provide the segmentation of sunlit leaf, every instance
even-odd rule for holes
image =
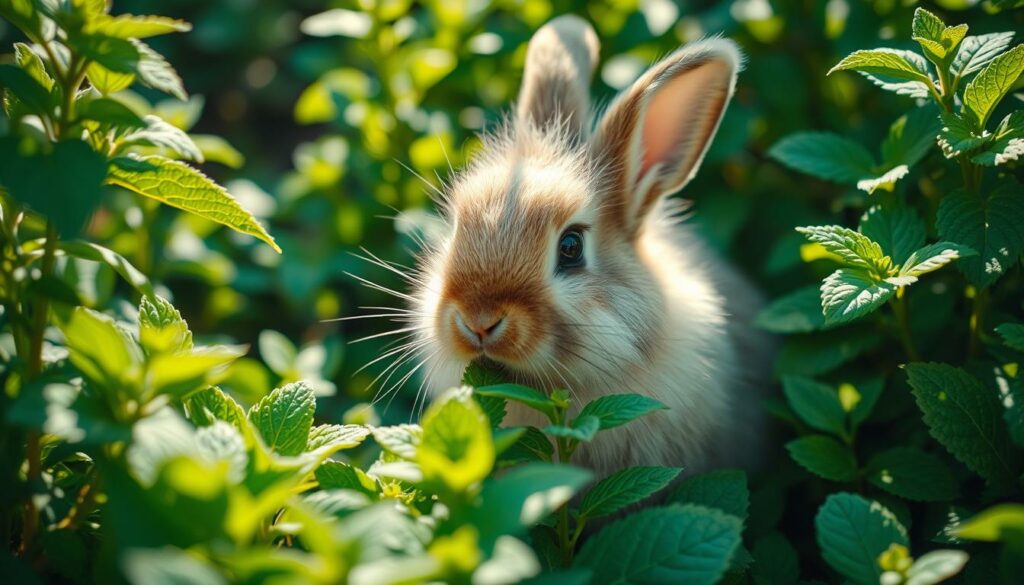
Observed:
[[[109,170],[108,182],[131,190],[169,205],[195,214],[255,237],[267,243],[277,252],[281,251],[273,239],[252,215],[245,211],[227,191],[196,170],[183,163],[155,155],[120,157],[113,160]]]

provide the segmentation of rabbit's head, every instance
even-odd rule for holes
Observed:
[[[484,151],[452,181],[442,203],[445,232],[422,256],[412,310],[428,380],[435,373],[447,383],[473,359],[484,358],[501,366],[514,379],[549,388],[602,377],[616,378],[621,368],[638,363],[658,351],[666,296],[665,285],[648,265],[671,260],[672,250],[662,249],[644,235],[664,227],[664,197],[682,188],[696,172],[732,94],[742,56],[731,41],[715,38],[687,45],[650,68],[592,124],[588,86],[598,55],[598,40],[590,26],[572,16],[556,19],[539,30],[529,44],[524,81],[515,113],[500,130],[485,138]]]

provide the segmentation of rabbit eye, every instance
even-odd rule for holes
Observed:
[[[570,228],[561,235],[558,245],[558,271],[584,266],[583,241],[583,236],[580,230]]]

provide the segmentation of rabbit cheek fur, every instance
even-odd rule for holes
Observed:
[[[515,117],[486,141],[484,151],[452,182],[442,203],[446,229],[422,254],[412,309],[418,346],[425,357],[419,367],[427,391],[435,394],[457,384],[467,363],[482,356],[500,365],[512,380],[547,390],[570,388],[577,407],[605,394],[645,392],[669,408],[600,434],[577,451],[576,461],[604,475],[629,465],[685,466],[689,473],[718,465],[756,465],[760,443],[759,388],[769,379],[771,342],[749,326],[761,303],[757,294],[730,266],[715,257],[677,216],[680,208],[665,197],[683,186],[696,171],[731,96],[741,58],[729,40],[709,39],[679,50],[652,68],[607,108],[591,136],[588,85],[597,54],[597,39],[590,27],[576,17],[560,17],[542,28],[530,42],[523,88]],[[559,240],[568,229],[582,234],[584,264],[559,270]],[[538,414],[511,403],[505,424],[544,424]]]

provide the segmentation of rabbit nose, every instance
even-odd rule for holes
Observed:
[[[457,311],[455,314],[455,319],[459,329],[471,342],[482,345],[493,341],[500,336],[503,330],[502,326],[505,322],[505,316],[496,317],[492,314],[478,314],[467,318],[462,313]]]

